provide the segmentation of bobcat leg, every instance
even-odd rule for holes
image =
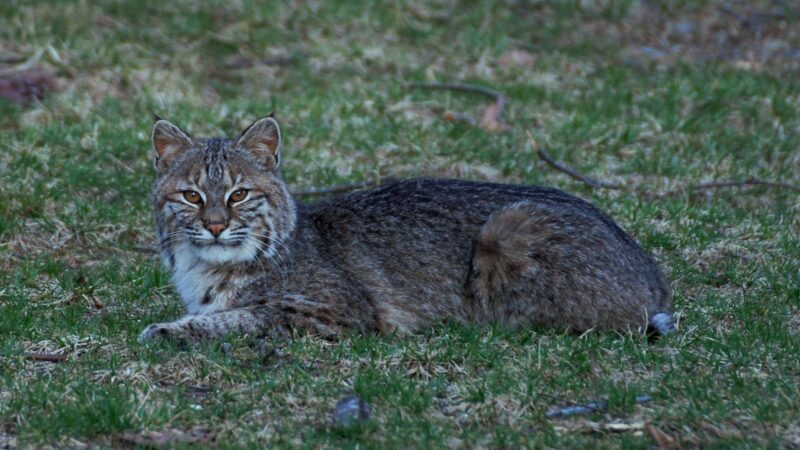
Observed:
[[[179,341],[198,341],[204,339],[218,337],[233,333],[241,333],[260,334],[261,329],[258,317],[251,311],[247,309],[234,309],[214,313],[186,316],[176,321],[152,324],[145,328],[139,336],[139,342],[143,342],[157,338],[164,338]]]
[[[333,312],[337,309],[328,304],[316,301],[300,295],[285,295],[276,300],[264,299],[253,302],[241,307],[212,313],[186,316],[176,321],[149,325],[139,336],[139,341],[143,342],[159,337],[180,341],[196,341],[219,337],[234,333],[245,333],[260,336],[274,334],[284,335],[295,329],[333,339],[346,328],[355,326]]]

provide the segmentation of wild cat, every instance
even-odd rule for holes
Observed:
[[[256,335],[288,334],[296,331],[334,338],[347,331],[410,334],[448,319],[465,323],[498,323],[506,327],[542,326],[575,332],[590,330],[646,330],[660,336],[673,330],[670,289],[653,259],[609,217],[585,201],[554,188],[435,179],[412,179],[344,195],[311,205],[296,203],[280,174],[281,133],[278,122],[271,116],[258,120],[234,138],[196,139],[166,120],[157,120],[151,133],[157,177],[151,191],[161,257],[186,307],[187,315],[177,321],[150,325],[139,335],[142,341],[161,336],[183,341],[194,341],[236,333]]]

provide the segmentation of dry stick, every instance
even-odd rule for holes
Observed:
[[[409,83],[404,86],[409,89],[451,90],[479,94],[494,99],[496,107],[495,116],[495,121],[499,123],[506,103],[506,96],[501,92],[486,87],[468,84],[458,83]],[[459,114],[452,114],[452,118],[461,121],[469,123],[473,125],[478,122]]]
[[[310,188],[293,191],[293,196],[322,196],[353,191],[356,190],[383,184],[394,179],[393,177],[381,177],[364,180],[366,181],[335,185],[323,188]]]
[[[38,64],[42,57],[44,53],[44,49],[40,47],[34,54],[18,64],[13,66],[9,67],[0,68],[0,77],[5,76],[10,76],[31,70]]]
[[[131,249],[134,251],[141,253],[151,254],[155,254],[159,253],[159,248],[155,245],[134,245]]]
[[[552,167],[559,171],[568,175],[573,178],[582,182],[587,185],[595,188],[616,189],[626,189],[625,185],[603,181],[592,178],[582,174],[570,167],[556,160],[542,149],[539,145],[533,138],[530,133],[526,131],[530,142],[540,159],[544,161]]]
[[[422,89],[445,90],[451,90],[467,92],[480,94],[494,99],[504,95],[500,92],[483,86],[459,83],[409,83],[404,86],[410,89]]]
[[[559,171],[568,175],[573,178],[582,182],[587,185],[597,188],[612,189],[626,189],[626,186],[621,184],[598,180],[587,176],[580,173],[568,166],[555,160],[541,148],[537,148],[536,152],[538,156],[552,167]]]
[[[712,182],[691,186],[688,189],[695,191],[730,187],[761,186],[783,189],[787,189],[796,192],[800,192],[800,185],[795,185],[787,183],[775,182],[762,180],[757,178],[752,177],[742,181],[732,181]]]
[[[68,359],[68,355],[61,354],[41,353],[22,353],[23,358],[36,361],[53,362],[53,363],[66,361]]]
[[[786,183],[767,181],[752,177],[746,180],[711,182],[695,185],[691,185],[685,188],[678,188],[658,196],[660,197],[674,195],[678,194],[686,190],[695,191],[732,187],[761,186],[774,188],[791,190],[796,192],[800,192],[800,186]],[[530,133],[526,131],[530,142],[539,157],[555,169],[568,175],[573,178],[578,180],[591,187],[609,189],[626,189],[627,187],[623,184],[613,183],[592,178],[582,174],[570,167],[553,159],[550,155],[543,150],[533,138]]]
[[[342,184],[321,188],[309,188],[297,190],[291,193],[295,196],[322,196],[348,192],[369,187],[377,186],[397,179],[394,177],[380,177],[378,178],[370,179],[360,182]],[[590,178],[580,174],[569,167],[555,161],[541,149],[538,149],[542,158],[553,164],[558,170],[563,171],[571,176],[575,177],[591,186],[612,189],[624,189],[626,186],[601,181]],[[134,250],[145,252],[153,252],[157,251],[153,247],[135,246]]]
[[[35,361],[52,362],[54,363],[66,361],[68,359],[68,355],[61,354],[41,353],[35,353],[27,352],[21,354],[22,358]],[[0,355],[0,359],[5,358],[9,358],[9,356],[4,355]]]
[[[658,194],[652,194],[651,197],[658,198],[669,197],[679,195],[687,191],[695,192],[723,188],[734,188],[755,186],[759,186],[778,189],[784,189],[796,192],[800,192],[800,186],[787,183],[767,181],[752,177],[745,180],[718,181],[686,186],[681,186],[666,192]]]
[[[14,64],[24,62],[27,58],[21,55],[9,54],[0,55],[0,64]]]
[[[37,361],[52,362],[62,362],[68,359],[68,355],[59,354],[37,353],[24,353],[23,356],[24,358]]]

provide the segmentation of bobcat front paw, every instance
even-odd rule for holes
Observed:
[[[180,342],[185,341],[185,337],[182,336],[179,330],[167,323],[158,323],[156,324],[152,324],[146,327],[140,334],[138,338],[139,343],[143,344],[158,339],[163,339]]]

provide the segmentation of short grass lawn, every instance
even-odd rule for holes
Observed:
[[[0,448],[160,446],[374,448],[797,447],[800,443],[800,120],[800,11],[792,1],[470,1],[394,2],[118,1],[4,1],[0,4],[0,106]],[[287,342],[257,342],[244,335],[183,349],[166,343],[144,346],[135,339],[146,324],[178,318],[183,308],[152,248],[150,129],[154,112],[200,135],[228,135],[274,110],[284,132],[284,174],[296,191],[388,177],[435,176],[557,186],[600,205],[657,258],[671,282],[679,327],[673,336],[652,344],[637,334],[589,333],[577,337],[545,329],[508,330],[445,324],[410,338],[353,335],[334,343],[302,334]],[[355,393],[372,407],[371,420],[349,427],[333,426],[330,415],[337,400]],[[418,82],[461,82],[502,91],[508,101],[497,121],[492,98],[468,92],[408,88]],[[621,189],[594,188],[541,160],[536,147],[575,171]],[[606,407],[589,414],[550,419],[550,409],[602,401]],[[30,354],[62,355],[49,362]]]

